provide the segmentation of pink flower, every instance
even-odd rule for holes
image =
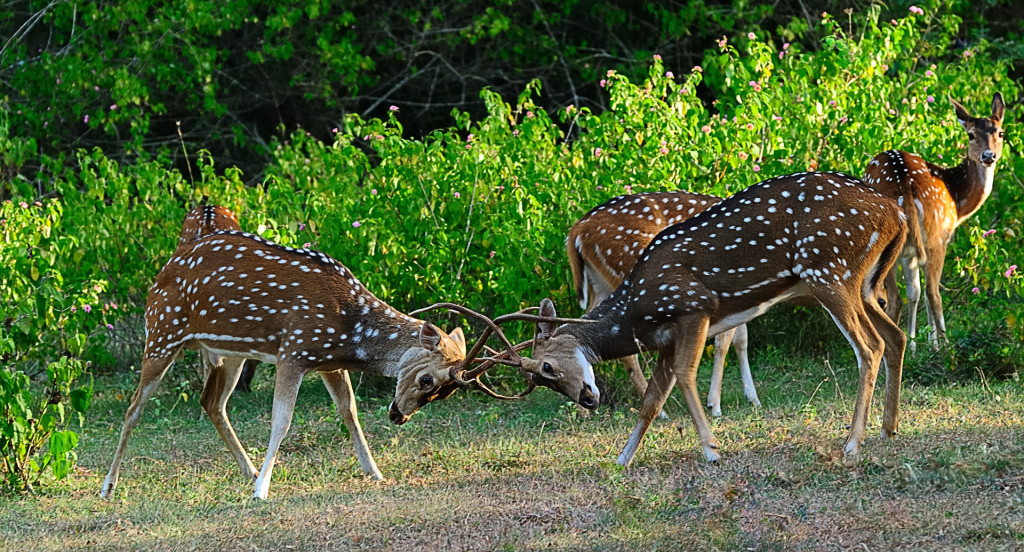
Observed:
[[[92,309],[91,305],[87,304],[85,305],[83,305],[82,310],[87,313],[90,313]]]
[[[496,253],[496,251],[492,250],[489,254],[489,258],[493,259],[495,257]]]
[[[311,245],[311,243],[309,242],[305,242],[302,246],[304,249],[308,249]]]
[[[469,142],[473,141],[474,137],[474,134],[471,133],[467,136],[466,141]]]
[[[395,105],[391,105],[389,108],[389,111],[394,112],[399,111],[399,107]]]
[[[1005,277],[1010,278],[1013,273],[1015,272],[1018,267],[1017,265],[1011,265],[1005,273]]]
[[[653,57],[653,59],[660,61],[662,58],[659,54],[654,54]]]
[[[337,133],[338,132],[338,128],[336,127],[334,128],[333,128],[331,132],[333,133]]]
[[[94,91],[98,91],[101,89],[96,85],[94,85]]]
[[[694,66],[692,70],[694,72],[702,73],[702,67],[698,65],[699,66]]]
[[[599,157],[600,156],[602,152],[602,148],[599,147],[594,149],[594,155],[595,157]]]
[[[527,115],[526,113],[527,118],[534,118],[535,116],[533,112],[531,111],[527,111]]]
[[[935,100],[933,96],[932,95],[928,95],[926,99],[927,102],[930,103],[934,103]]]
[[[19,203],[19,206],[23,208],[28,208],[28,204],[25,202],[23,201]]]
[[[755,92],[760,92],[762,89],[761,85],[757,82],[753,80],[749,82],[749,86],[753,88],[754,88]]]
[[[772,118],[775,121],[782,121],[782,117],[777,115],[773,115]]]
[[[625,185],[624,188],[626,194],[630,194],[632,193],[632,189],[631,185]]]
[[[787,42],[783,44],[783,50],[788,50],[789,46],[790,48],[790,43]]]
[[[980,293],[980,289],[977,287],[973,287],[975,288],[972,288],[971,292],[976,295]]]
[[[304,230],[306,226],[304,223],[300,223],[298,226],[298,230],[300,231]]]
[[[934,76],[934,72],[930,69],[926,71],[925,74],[927,77],[931,77]]]
[[[607,82],[607,80],[605,79],[601,79],[599,83],[600,87],[604,88],[606,86]]]
[[[894,19],[893,19],[889,22],[894,26],[898,25],[898,22]]]
[[[512,135],[515,137],[519,136],[520,132],[517,128],[516,130],[513,131]]]
[[[836,101],[832,100],[829,101],[829,106],[835,108],[837,104]]]
[[[608,71],[607,69],[606,76],[609,77],[610,77],[614,75],[614,70],[610,69]]]
[[[108,323],[107,325],[106,323],[106,328],[109,330],[113,330],[113,325]]]
[[[704,133],[710,133],[712,129],[711,128],[709,125],[703,125],[701,129]]]
[[[983,237],[987,237],[995,233],[996,231],[995,229],[992,229],[988,230],[983,233]]]
[[[574,108],[574,106],[572,105],[568,105],[565,109],[567,115],[571,113]]]
[[[745,160],[749,157],[747,153],[742,151],[741,150],[738,154],[738,156],[741,160]]]
[[[749,40],[753,40],[757,38],[756,37],[755,33],[751,32],[749,32],[747,36]]]
[[[723,49],[726,47],[727,43],[727,39],[724,35],[722,38],[717,40],[718,47]]]
[[[664,155],[668,153],[670,151],[665,147],[661,147],[659,151],[660,151],[660,153]]]
[[[922,15],[924,14],[924,10],[922,8],[915,6],[911,6],[908,8],[911,13],[916,13],[914,14]]]
[[[753,131],[754,129],[755,128],[753,123],[748,123],[746,126],[747,130],[749,131]]]
[[[377,195],[377,193],[378,193],[376,189],[371,189],[370,193],[372,194],[370,195]]]
[[[77,312],[77,307],[75,306],[72,306],[70,309],[72,313]]]
[[[847,122],[848,118],[845,115],[840,118],[840,123],[844,123]]]
[[[759,165],[758,164],[754,164],[753,166],[753,170],[755,173],[760,171],[761,169]]]
[[[112,111],[117,109],[117,104],[112,104],[109,109]]]
[[[665,74],[666,77],[670,79],[673,79],[674,77],[674,73],[671,71],[667,71]]]
[[[456,198],[460,198],[461,196],[461,194],[457,191],[452,195]]]
[[[116,310],[118,307],[116,303],[110,303],[110,308]]]
[[[355,221],[353,221],[352,226],[355,228],[359,228],[361,225],[361,223],[357,220]]]
[[[88,124],[89,120],[89,116],[87,113],[84,117],[83,122],[87,124]]]

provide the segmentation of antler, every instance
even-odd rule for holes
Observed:
[[[507,321],[519,321],[561,323],[589,323],[594,321],[580,319],[549,317],[527,314],[530,311],[537,310],[537,307],[530,307],[492,319],[480,313],[459,304],[445,302],[435,304],[410,312],[411,317],[425,312],[444,308],[458,312],[468,317],[479,320],[487,326],[462,363],[452,367],[450,373],[453,380],[460,386],[473,384],[493,398],[504,400],[520,399],[532,392],[536,387],[531,378],[527,390],[512,396],[501,395],[488,387],[478,378],[487,370],[497,364],[518,367],[522,365],[522,360],[518,353],[532,344],[532,339],[513,346],[499,326]],[[496,333],[507,351],[498,353],[486,345],[487,340]],[[476,358],[485,348],[492,356],[482,359]],[[475,361],[481,365],[471,370],[469,368]]]

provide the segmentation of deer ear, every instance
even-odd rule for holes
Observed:
[[[428,351],[432,351],[436,350],[441,340],[441,335],[439,330],[433,325],[429,323],[424,323],[421,327],[419,338],[421,346]]]
[[[1005,104],[1003,98],[999,92],[996,92],[993,98],[991,119],[995,120],[1001,127],[1005,110]]]
[[[955,113],[961,125],[966,129],[974,125],[975,119],[962,105],[951,97],[949,99],[954,108]]]
[[[464,358],[467,353],[466,342],[464,334],[460,327],[449,333],[449,336],[456,345]]]
[[[556,323],[550,322],[538,322],[536,326],[536,337],[548,337],[552,335],[557,327]],[[538,316],[547,317],[556,317],[557,315],[554,304],[549,298],[544,298],[540,304]]]

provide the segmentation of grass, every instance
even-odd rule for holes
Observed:
[[[360,397],[361,421],[386,482],[372,482],[361,474],[343,424],[334,416],[327,393],[314,376],[306,379],[267,502],[251,501],[252,484],[245,481],[195,399],[181,401],[173,381],[166,382],[133,434],[115,498],[104,502],[97,495],[115,445],[127,400],[137,383],[133,375],[111,375],[96,379],[97,396],[82,434],[79,469],[68,481],[53,484],[40,495],[0,498],[0,548],[8,550],[543,550],[1019,550],[1024,540],[1024,391],[1016,382],[924,386],[911,382],[904,389],[900,436],[891,443],[879,438],[882,393],[876,393],[869,436],[858,459],[844,459],[841,450],[857,385],[851,353],[839,350],[829,362],[837,377],[823,364],[824,355],[787,360],[769,351],[755,357],[754,374],[764,409],[754,409],[743,398],[734,365],[727,374],[723,399],[724,418],[712,424],[724,451],[718,466],[704,463],[692,425],[677,392],[669,399],[669,421],[656,421],[628,471],[613,463],[636,419],[630,388],[617,393],[618,403],[587,416],[545,389],[517,403],[498,403],[469,392],[426,408],[404,427],[387,423],[387,397]],[[234,396],[230,408],[235,427],[258,467],[268,438],[272,390],[271,370],[260,372],[253,393]],[[706,391],[708,367],[702,367],[700,383]],[[614,384],[629,386],[621,375],[612,375]]]

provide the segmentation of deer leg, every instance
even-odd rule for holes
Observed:
[[[748,355],[748,335],[747,326],[744,324],[737,327],[733,341],[737,357],[739,362],[741,375],[745,397],[756,407],[761,407],[752,376]]]
[[[886,297],[885,313],[898,327],[903,304],[902,298],[899,292],[895,265],[886,275],[884,282]]]
[[[645,394],[643,404],[640,410],[639,420],[617,460],[620,465],[628,467],[653,419],[661,409],[668,396],[675,381],[675,377],[671,369],[673,355],[671,351],[664,350],[659,353],[659,357]]]
[[[897,432],[903,360],[906,343],[906,337],[895,322],[877,308],[877,304],[867,302],[866,307],[868,315],[885,344],[884,356],[882,357],[886,372],[886,385],[885,404],[883,413],[882,432],[883,437],[893,438]]]
[[[321,372],[321,377],[336,406],[337,410],[342,417],[355,445],[355,454],[363,471],[368,474],[375,480],[380,480],[384,479],[373,458],[358,419],[355,397],[348,372],[343,370],[328,372]]]
[[[152,358],[148,350],[144,352],[144,358],[141,371],[139,385],[133,396],[126,413],[119,440],[110,469],[104,481],[100,494],[102,498],[108,498],[117,484],[120,468],[131,432],[137,424],[146,404],[155,392],[160,382],[172,364],[180,351],[180,347],[159,358]]]
[[[251,392],[251,385],[255,372],[258,361],[249,359],[243,363],[241,374],[235,388],[236,391]]]
[[[640,394],[641,400],[645,396],[648,384],[639,361],[639,355],[632,355],[627,357],[623,357],[621,361],[625,367],[632,383]],[[662,409],[658,414],[659,419],[668,419],[667,414]]]
[[[910,347],[912,351],[916,350],[916,337],[917,315],[921,293],[920,280],[920,269],[916,258],[903,258],[902,263],[905,280],[908,306],[908,336],[910,343]]]
[[[304,373],[298,368],[287,362],[280,362],[277,366],[275,382],[274,403],[273,401],[271,435],[264,462],[255,483],[254,499],[266,499],[268,495],[270,482],[274,465],[279,448],[290,426],[295,403]]]
[[[929,322],[931,328],[929,338],[933,349],[938,350],[940,343],[946,342],[946,331],[942,307],[942,301],[940,293],[940,286],[944,260],[944,251],[929,253],[929,262],[925,267],[925,278],[926,306]]]
[[[225,358],[207,354],[203,356],[207,363],[207,380],[200,398],[200,402],[204,410],[237,462],[244,478],[251,481],[257,474],[255,467],[240,442],[229,420],[226,408],[228,401],[242,370],[243,365],[246,360],[241,358]]]
[[[676,328],[676,347],[673,367],[678,384],[683,394],[698,434],[705,457],[708,462],[716,462],[719,458],[718,452],[719,444],[712,433],[698,395],[696,380],[697,370],[706,338],[710,319],[706,315],[681,321]]]
[[[884,343],[864,310],[864,301],[845,303],[839,299],[841,294],[815,294],[852,346],[857,357],[859,368],[859,383],[853,418],[847,443],[844,449],[845,455],[856,455],[865,436],[868,412],[883,351]]]
[[[720,404],[721,400],[721,393],[724,370],[727,359],[727,353],[733,341],[736,332],[736,328],[725,331],[715,336],[715,343],[712,375],[708,395],[707,405],[711,410],[712,417],[720,417],[722,413]]]

